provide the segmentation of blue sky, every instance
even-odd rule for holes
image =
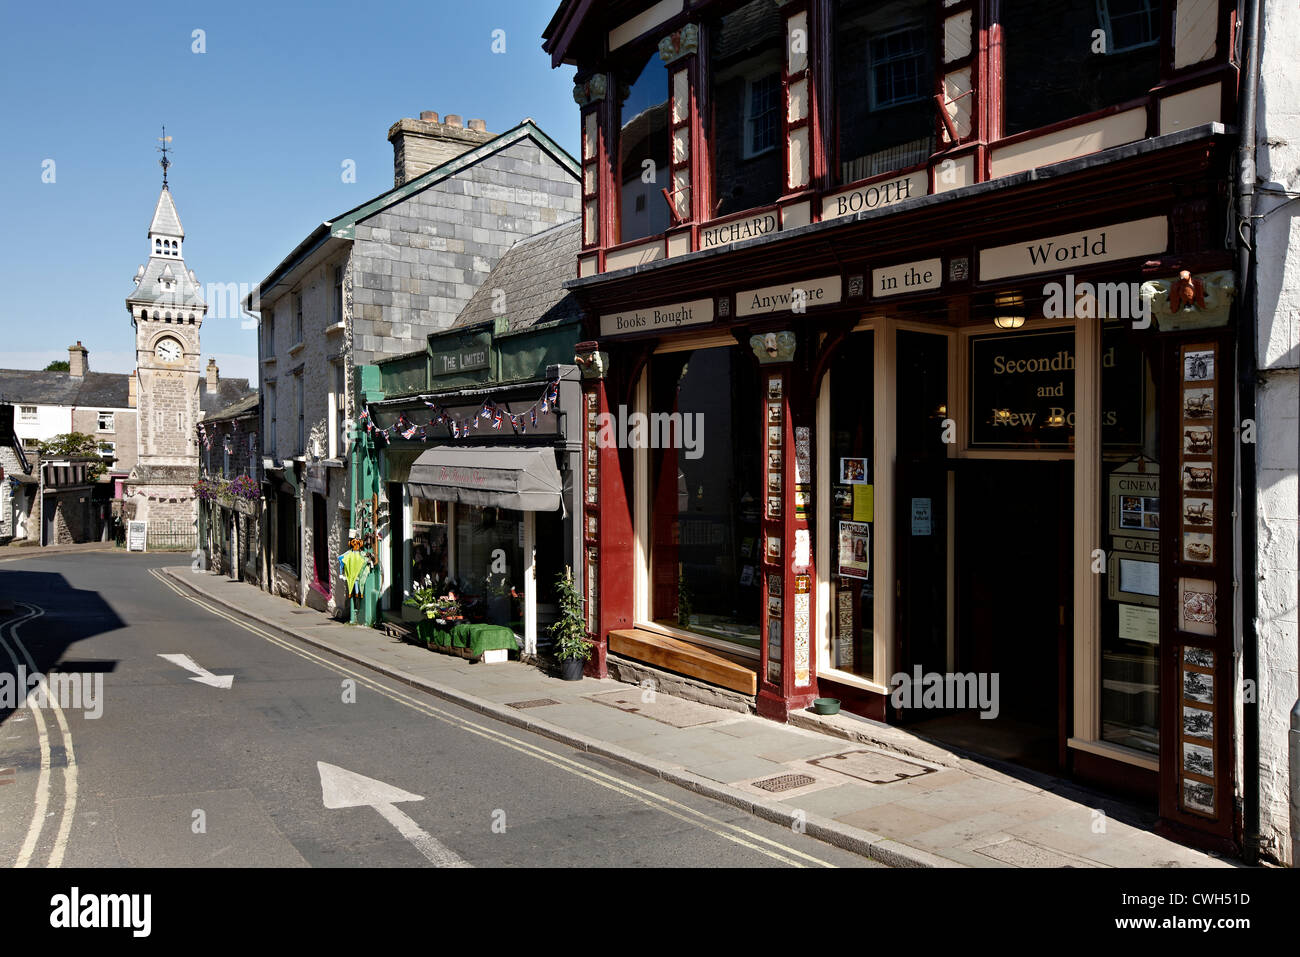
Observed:
[[[147,258],[146,234],[161,184],[157,137],[164,122],[175,150],[168,180],[186,232],[184,258],[201,283],[257,283],[319,223],[392,187],[393,168],[387,130],[396,120],[428,110],[484,119],[490,132],[503,132],[528,116],[572,154],[577,153],[578,113],[571,96],[573,69],[551,69],[539,37],[559,0],[304,2],[126,3],[7,4],[0,39],[3,204],[7,222],[0,239],[5,289],[0,367],[41,368],[79,338],[88,348],[93,370],[128,372],[134,367],[134,338],[124,303],[137,267]],[[216,355],[224,376],[255,376],[256,339],[236,318],[209,318],[202,330],[204,358]],[[356,183],[342,182],[344,161],[355,160]],[[505,30],[505,53],[492,52],[494,30]],[[203,29],[206,53],[193,53],[193,31]],[[52,159],[54,183],[42,181]]]

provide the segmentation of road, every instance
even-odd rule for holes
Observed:
[[[140,555],[115,552],[32,557],[0,564],[0,596],[16,599],[14,614],[0,617],[0,681],[20,671],[77,675],[82,699],[13,709],[0,698],[0,866],[165,866],[780,867],[869,866],[871,862],[631,769],[449,704],[304,645],[260,635],[187,599],[151,574],[153,568],[177,564],[178,555]]]

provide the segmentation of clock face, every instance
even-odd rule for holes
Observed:
[[[176,340],[171,338],[164,338],[157,343],[155,353],[158,359],[167,362],[174,362],[179,360],[182,355],[182,351],[180,343]]]

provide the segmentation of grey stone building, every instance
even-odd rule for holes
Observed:
[[[357,368],[407,352],[453,322],[507,249],[517,241],[577,216],[580,206],[580,172],[574,160],[529,120],[498,136],[486,132],[481,121],[471,120],[467,129],[458,116],[423,113],[420,119],[402,119],[388,131],[394,150],[395,188],[319,225],[262,282],[249,311],[260,311],[259,366],[261,393],[261,438],[268,514],[263,537],[262,579],[269,591],[334,613],[346,598],[335,566],[349,529],[352,479],[348,467],[349,424],[356,421]]]

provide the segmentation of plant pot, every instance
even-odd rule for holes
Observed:
[[[578,658],[560,659],[560,675],[563,680],[572,681],[582,680],[585,663],[584,659]]]

